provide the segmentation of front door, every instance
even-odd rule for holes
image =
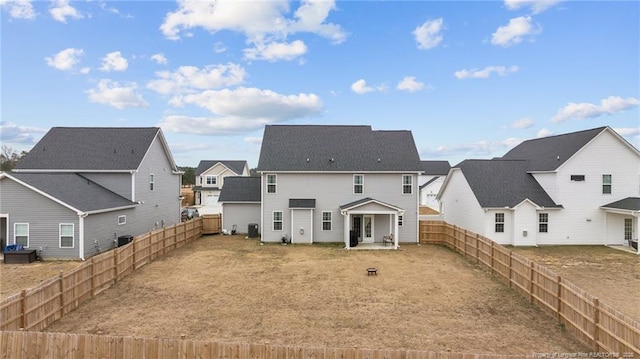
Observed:
[[[364,215],[363,218],[363,243],[373,243],[374,241],[374,216],[370,215]]]

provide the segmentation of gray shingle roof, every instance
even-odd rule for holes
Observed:
[[[342,210],[344,210],[360,206],[368,203],[373,202],[379,203],[387,207],[398,209],[402,209],[399,207],[382,201],[376,200],[370,197],[366,197],[346,204],[341,205],[339,208]]]
[[[65,203],[74,208],[84,212],[98,211],[137,205],[137,203],[133,202],[78,174],[72,173],[18,173],[12,172],[11,176]]]
[[[421,160],[423,175],[447,175],[451,167],[449,161],[443,161],[423,160],[422,162]]]
[[[421,171],[422,167],[411,131],[373,131],[370,126],[286,125],[267,125],[265,127],[258,166],[258,171],[345,171],[349,172],[360,171],[409,171],[414,172]]]
[[[219,202],[261,202],[261,177],[232,177],[230,176],[225,178],[223,187],[220,193]]]
[[[238,175],[242,174],[247,161],[241,160],[201,160],[195,172],[195,175],[198,176],[207,170],[219,163],[223,164]]]
[[[544,190],[531,174],[526,173],[530,165],[526,160],[509,160],[493,159],[491,160],[466,160],[457,165],[462,171],[481,207],[485,208],[508,207],[514,207],[527,198],[539,206],[548,207],[559,207]]]
[[[151,144],[159,133],[160,129],[155,127],[143,128],[129,128],[79,127],[53,127],[17,164],[14,170],[55,170],[78,171],[103,170],[110,171],[138,169]]]
[[[590,141],[607,128],[606,126],[593,129],[529,140],[523,142],[506,153],[502,158],[506,160],[529,160],[529,171],[551,171],[555,170],[570,158]]]
[[[314,199],[289,199],[289,208],[315,208],[316,206],[316,200]]]
[[[607,208],[627,210],[636,211],[640,211],[640,197],[627,197],[627,198],[604,205],[603,208]]]

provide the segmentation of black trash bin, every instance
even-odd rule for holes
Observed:
[[[257,238],[259,235],[258,228],[258,224],[254,223],[250,223],[248,226],[248,238]]]
[[[351,230],[350,233],[350,247],[354,247],[358,245],[358,241],[357,234],[355,230]]]
[[[133,236],[131,235],[123,235],[118,237],[118,247],[124,246],[125,245],[129,243],[133,240]]]

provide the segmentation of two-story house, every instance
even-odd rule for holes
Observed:
[[[220,192],[224,185],[225,178],[232,176],[249,176],[250,172],[246,161],[238,160],[201,160],[195,172],[196,180],[196,184],[193,188],[194,193],[195,205],[203,206],[199,208],[200,214],[211,213],[222,213],[222,205],[219,201]]]
[[[437,196],[442,185],[451,167],[448,161],[423,160],[421,162],[423,167],[423,171],[419,177],[420,205],[428,207],[436,211],[439,211],[439,204],[437,200]]]
[[[401,242],[416,243],[418,239],[418,177],[423,170],[411,131],[390,131],[374,130],[369,126],[273,125],[267,125],[265,130],[257,169],[261,177],[261,226],[262,242],[278,242],[285,239],[294,243],[344,242],[348,249],[360,243],[383,243],[383,237],[393,235],[393,240],[391,244],[395,249]]]
[[[438,196],[445,221],[483,235],[501,244],[524,245],[560,245],[579,244],[602,245],[629,245],[637,241],[640,222],[640,152],[611,128],[601,127],[593,129],[525,141],[512,149],[502,157],[489,160],[465,160],[451,169]]]
[[[152,230],[180,222],[180,186],[182,173],[177,168],[160,128],[119,128],[53,127],[17,164],[12,173],[0,172],[0,235],[7,244],[18,244],[30,249],[35,249],[42,258],[84,259],[118,245],[120,237],[136,236]]]

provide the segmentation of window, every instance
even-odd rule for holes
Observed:
[[[209,185],[217,185],[217,176],[209,175],[207,175],[206,178],[206,184]]]
[[[403,226],[403,217],[404,216],[400,215],[398,217],[398,226]]]
[[[154,189],[155,180],[155,176],[154,174],[150,174],[149,179],[149,184],[150,186],[149,188],[152,192]]]
[[[273,214],[273,230],[276,231],[282,231],[283,227],[283,217],[282,219],[283,212],[281,211],[274,211]]]
[[[504,213],[495,213],[495,232],[498,233],[503,233],[504,231],[504,222],[505,218],[504,217]]]
[[[585,181],[585,175],[571,175],[570,178],[571,181]]]
[[[59,229],[59,248],[74,248],[74,224],[60,224]]]
[[[547,233],[548,231],[548,213],[539,213],[539,232],[542,233]]]
[[[403,183],[402,192],[404,194],[412,194],[412,175],[403,175],[402,178],[403,178],[402,183]]]
[[[624,239],[628,241],[634,239],[632,238],[633,230],[633,222],[631,218],[625,218],[624,221]]]
[[[14,244],[19,244],[25,247],[29,247],[29,224],[27,223],[15,223],[14,226]]]
[[[611,194],[612,192],[612,175],[608,174],[603,174],[602,179],[602,193],[605,194]]]
[[[325,231],[331,231],[332,229],[332,212],[330,211],[323,211],[322,214],[322,230]]]
[[[267,193],[276,193],[277,178],[275,174],[268,174],[267,177]]]
[[[118,216],[118,225],[122,225],[126,224],[126,215],[122,215]]]
[[[355,174],[353,177],[353,193],[356,194],[360,194],[364,193],[364,175],[360,174]]]

